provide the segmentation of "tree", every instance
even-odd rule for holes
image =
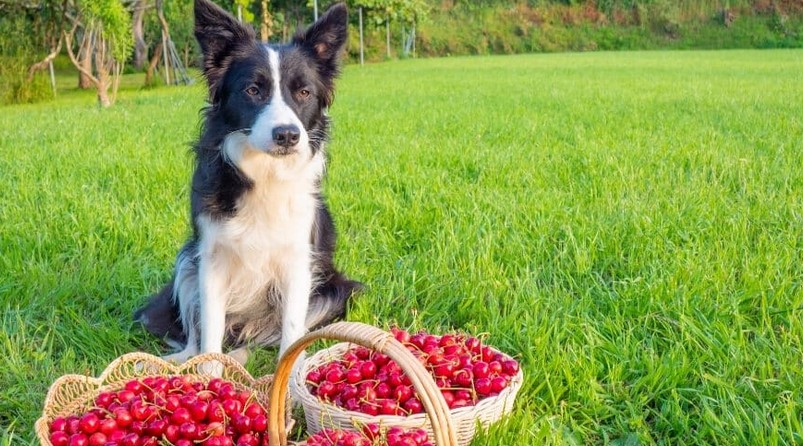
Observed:
[[[368,23],[378,27],[384,24],[386,32],[386,38],[387,56],[391,58],[390,37],[390,21],[400,21],[403,25],[403,31],[407,40],[407,31],[409,28],[412,37],[416,24],[428,16],[429,7],[425,0],[352,0],[355,7],[362,8],[366,15]]]
[[[146,11],[150,7],[147,0],[134,0],[132,4],[133,13],[132,20],[132,33],[134,41],[134,49],[133,66],[138,70],[142,70],[148,55],[148,47],[144,37],[144,20]]]
[[[75,67],[88,78],[97,90],[99,104],[103,107],[108,107],[114,102],[124,63],[130,53],[133,43],[131,20],[128,12],[120,0],[79,0],[76,6],[77,17],[71,17],[73,24],[71,31],[63,33],[68,54]],[[95,70],[88,69],[76,55],[74,49],[76,34],[80,27],[82,31],[81,48],[90,55]],[[111,97],[109,93],[110,87],[112,91]]]

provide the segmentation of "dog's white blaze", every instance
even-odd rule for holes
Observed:
[[[278,126],[295,125],[300,131],[300,138],[296,148],[302,156],[308,158],[311,154],[309,143],[309,137],[302,123],[298,117],[285,101],[282,94],[279,53],[275,49],[267,48],[268,60],[271,72],[272,83],[271,88],[271,99],[267,107],[260,114],[253,125],[249,139],[249,143],[255,150],[264,151],[275,149],[273,141],[273,129]]]

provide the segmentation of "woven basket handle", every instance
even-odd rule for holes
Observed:
[[[440,390],[422,364],[392,334],[370,325],[356,322],[338,322],[307,334],[291,345],[279,361],[270,393],[269,424],[268,428],[270,444],[274,446],[287,446],[287,431],[281,420],[285,420],[285,408],[290,377],[295,363],[300,354],[313,342],[320,339],[329,339],[358,344],[383,354],[395,360],[411,381],[432,425],[436,446],[458,446],[449,410]]]

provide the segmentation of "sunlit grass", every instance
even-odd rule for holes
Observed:
[[[803,168],[803,52],[796,51],[596,53],[415,60],[346,68],[331,115],[335,120],[326,193],[340,231],[337,264],[369,287],[354,304],[348,319],[434,331],[456,329],[488,334],[489,342],[520,357],[527,378],[511,419],[474,443],[494,445],[575,444],[800,444],[803,440],[803,361]],[[67,91],[53,103],[0,108],[0,222],[0,437],[34,444],[32,429],[49,383],[66,372],[97,374],[115,356],[133,350],[161,352],[159,344],[130,322],[130,313],[168,278],[173,257],[188,231],[189,144],[197,135],[204,86],[139,90],[132,80],[111,110],[97,110],[92,94]],[[248,365],[255,375],[272,372],[272,351]]]

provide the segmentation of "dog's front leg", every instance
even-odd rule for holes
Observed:
[[[222,353],[222,346],[225,334],[226,312],[226,307],[228,296],[227,280],[223,268],[215,268],[213,255],[202,255],[199,267],[200,301],[200,347],[201,353]],[[206,364],[206,371],[217,376],[222,375],[222,364]]]
[[[310,256],[308,252],[302,255],[294,256],[296,259],[284,274],[283,295],[282,329],[279,355],[283,355],[289,346],[305,334],[305,323],[312,283],[312,274],[310,268]]]

